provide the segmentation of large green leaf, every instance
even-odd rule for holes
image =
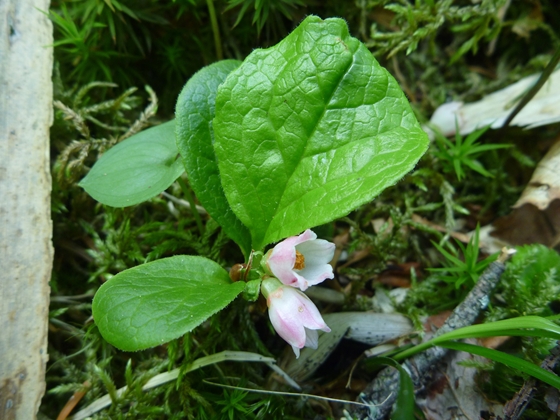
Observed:
[[[115,207],[124,207],[134,205],[147,200],[159,194],[170,186],[184,171],[175,142],[174,120],[141,132],[117,144],[106,152],[96,163],[79,185],[95,199],[104,204]]]
[[[199,256],[174,256],[138,266],[124,271],[116,275],[99,289],[93,300],[93,315],[98,328],[105,339],[118,348],[127,351],[135,351],[155,346],[179,337],[195,328],[215,313],[226,307],[246,287],[244,282],[232,283],[227,272],[215,262]]]
[[[362,43],[350,36],[345,22],[341,19],[322,19],[311,15],[277,46],[252,52],[239,68],[231,73],[218,90],[214,123],[215,147],[225,195],[237,216],[250,230],[254,248],[258,250],[267,244],[345,215],[395,183],[413,168],[428,146],[428,141],[396,81],[380,66]]]
[[[223,60],[204,68],[195,74],[187,83],[179,96],[176,108],[176,116],[177,120],[176,131],[177,146],[182,157],[189,178],[190,184],[200,201],[207,211],[222,227],[227,234],[239,245],[246,256],[250,253],[250,235],[247,229],[232,211],[223,191],[217,162],[213,146],[213,137],[212,122],[215,111],[215,98],[219,86],[226,78],[228,74],[239,66],[242,62],[235,60]]]

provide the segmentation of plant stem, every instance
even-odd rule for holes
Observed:
[[[177,180],[185,196],[191,207],[192,212],[199,230],[201,235],[205,234],[204,233],[204,226],[201,219],[200,215],[197,210],[195,201],[190,189],[186,184],[181,177],[178,177]]]
[[[535,84],[531,88],[524,96],[507,118],[502,127],[503,128],[507,127],[511,123],[514,118],[527,104],[538,92],[542,87],[555,69],[557,65],[560,61],[560,48],[558,48],[556,52],[548,64]]]
[[[207,4],[211,22],[212,29],[213,33],[217,59],[222,61],[223,57],[222,48],[221,44],[221,40],[215,9],[213,4],[213,0],[207,0]]]

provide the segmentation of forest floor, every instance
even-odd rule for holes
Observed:
[[[53,1],[50,16],[55,26],[55,120],[51,132],[55,260],[52,281],[47,389],[38,418],[65,420],[108,394],[110,404],[77,418],[111,419],[379,418],[377,406],[356,408],[336,400],[372,402],[374,378],[384,364],[411,346],[431,337],[453,315],[480,326],[511,318],[535,316],[525,335],[512,332],[519,326],[499,327],[466,342],[482,348],[482,354],[466,347],[430,361],[415,379],[416,395],[393,392],[401,405],[408,398],[414,411],[395,411],[393,418],[520,418],[548,419],[560,417],[559,377],[538,376],[524,363],[498,358],[502,354],[554,373],[558,354],[560,299],[560,85],[560,10],[554,0],[410,1],[369,0],[350,2],[301,0],[137,1]],[[184,336],[148,350],[127,353],[114,348],[101,335],[92,318],[92,299],[100,286],[125,269],[173,255],[197,255],[211,259],[227,269],[245,260],[241,251],[202,207],[195,207],[180,182],[174,182],[165,192],[134,206],[118,208],[96,202],[78,184],[105,151],[131,133],[172,120],[180,89],[198,69],[222,59],[244,60],[254,49],[274,46],[311,13],[323,18],[340,17],[346,21],[351,35],[360,40],[397,81],[430,139],[430,146],[413,170],[370,202],[343,217],[314,229],[319,237],[335,243],[334,279],[325,281],[316,294],[311,294],[332,331],[322,346],[295,359],[291,349],[270,327],[264,301],[237,300]],[[223,351],[246,351],[276,360],[279,367],[302,388],[296,390],[268,363],[255,363],[252,357],[236,362]],[[472,289],[482,288],[480,275],[492,277],[493,287],[482,295],[485,307],[473,314]],[[505,120],[536,83],[541,89],[512,122]],[[505,272],[488,273],[503,248],[516,251],[503,256]],[[556,325],[547,333],[537,332],[542,318]],[[209,364],[194,370],[201,359],[215,355]],[[162,382],[141,390],[154,376]]]

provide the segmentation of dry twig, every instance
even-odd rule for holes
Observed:
[[[533,377],[526,380],[522,388],[516,393],[514,397],[505,404],[504,409],[504,420],[515,420],[519,419],[533,398],[535,393],[537,390],[538,381]],[[549,355],[544,359],[540,366],[542,368],[552,372],[557,364],[560,360],[560,340],[555,347],[551,350]]]
[[[497,284],[505,268],[504,264],[513,251],[505,248],[497,260],[488,266],[474,287],[461,304],[457,306],[441,328],[437,331],[436,336],[470,325],[475,321],[479,314],[488,304],[490,294]],[[354,414],[357,418],[372,420],[385,418],[390,412],[392,407],[396,400],[399,387],[399,371],[391,368],[384,368],[359,396],[360,401],[370,405],[369,409],[361,407],[354,409]],[[404,362],[403,366],[409,373],[414,384],[416,393],[422,392],[430,378],[437,364],[447,354],[448,350],[441,347],[433,347],[419,354]]]

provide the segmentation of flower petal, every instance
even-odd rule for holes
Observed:
[[[296,315],[291,314],[292,316],[296,316],[299,322],[305,327],[311,329],[321,329],[327,332],[331,331],[324,321],[319,311],[315,305],[305,294],[294,288],[288,287],[283,287],[285,299],[291,302],[291,311],[297,311]]]
[[[271,323],[276,331],[288,344],[302,348],[304,347],[306,339],[305,329],[298,319],[292,316],[288,313],[279,311],[273,303],[269,309],[269,315]]]
[[[262,281],[261,290],[266,299],[269,310],[269,317],[274,328],[277,332],[287,343],[291,345],[297,358],[299,355],[299,350],[305,346],[317,348],[318,340],[318,334],[316,330],[320,329],[330,333],[330,329],[326,324],[317,308],[311,300],[303,293],[297,289],[289,286],[283,285],[278,279],[272,278],[266,278]]]
[[[295,246],[296,250],[303,254],[305,257],[306,265],[311,264],[311,265],[328,264],[332,259],[334,255],[335,249],[335,244],[322,239],[315,239],[315,240],[303,242]]]
[[[296,359],[298,359],[300,355],[300,347],[299,347],[292,345],[292,348],[295,355]]]
[[[306,338],[305,347],[309,347],[315,349],[317,349],[318,345],[318,331],[316,330],[311,330],[306,328],[305,330],[306,334]]]
[[[325,280],[334,278],[333,268],[329,263],[333,258],[335,250],[335,245],[325,240],[317,239],[318,240],[309,241],[296,246],[297,251],[304,255],[305,261],[305,267],[295,272],[301,276],[307,280],[307,286],[315,285]]]
[[[332,279],[334,275],[332,267],[328,264],[333,258],[335,249],[335,245],[325,240],[317,239],[317,235],[309,229],[308,229],[300,235],[288,238],[276,245],[269,254],[267,258],[266,263],[271,273],[279,279],[283,284],[300,288],[302,291],[306,290],[309,286],[317,284],[327,279]],[[296,249],[304,258],[305,267],[299,270],[294,268],[296,261]]]

